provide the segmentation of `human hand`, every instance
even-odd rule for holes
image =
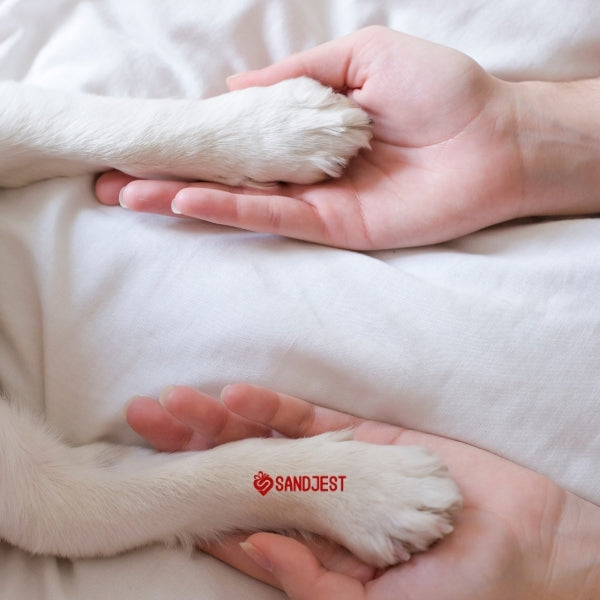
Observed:
[[[207,549],[227,562],[264,581],[281,586],[292,599],[303,600],[372,598],[381,600],[404,597],[426,600],[439,598],[441,593],[448,600],[476,597],[481,600],[511,599],[520,600],[577,598],[592,600],[600,582],[599,550],[600,526],[600,509],[566,492],[547,478],[484,451],[462,443],[385,424],[361,419],[267,390],[245,385],[225,387],[221,403],[188,388],[176,387],[167,390],[160,404],[148,398],[137,398],[128,407],[127,418],[133,428],[159,449],[170,451],[203,449],[212,445],[256,435],[267,436],[277,434],[295,438],[348,427],[354,428],[356,439],[373,443],[423,445],[441,455],[461,489],[465,509],[457,516],[454,533],[423,554],[413,556],[408,563],[378,573],[353,560],[343,550],[321,545],[319,555],[300,541],[269,533],[254,534],[247,539],[241,552],[236,540],[224,546],[213,545]]]
[[[230,78],[230,89],[269,84],[306,74],[350,96],[374,118],[372,150],[358,154],[341,178],[310,186],[282,185],[264,190],[232,188],[216,184],[134,180],[120,173],[111,172],[99,177],[96,189],[99,199],[106,204],[117,204],[121,190],[121,201],[129,209],[168,214],[178,213],[198,219],[348,248],[367,250],[428,244],[447,240],[520,215],[521,180],[520,153],[515,130],[512,87],[488,74],[477,64],[462,53],[381,27],[371,27],[291,57],[271,67]]]

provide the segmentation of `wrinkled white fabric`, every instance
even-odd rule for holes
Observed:
[[[597,463],[600,458],[600,432],[597,402],[600,392],[600,220],[592,218],[509,224],[433,247],[373,253],[356,253],[225,228],[99,206],[94,200],[90,178],[48,180],[22,189],[0,191],[0,381],[9,393],[36,405],[74,443],[103,439],[140,443],[123,422],[122,405],[134,393],[156,394],[165,384],[186,383],[213,393],[231,381],[251,381],[358,414],[417,427],[469,441],[544,472],[582,496],[600,503]],[[0,78],[112,95],[200,97],[224,92],[226,75],[266,65],[291,53],[376,22],[464,50],[495,73],[507,78],[574,78],[598,75],[597,58],[600,54],[600,5],[594,0],[517,2],[385,0],[289,0],[147,1],[5,0],[0,6]],[[31,556],[0,545],[0,598],[31,598],[278,598],[282,595],[201,554],[190,557],[178,549],[149,548],[111,559],[68,562]]]

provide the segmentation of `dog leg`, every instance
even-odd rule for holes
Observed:
[[[137,177],[169,178],[214,181],[231,185],[261,185],[279,181],[309,184],[329,176],[339,176],[348,162],[360,149],[368,146],[371,135],[368,116],[347,98],[308,78],[298,78],[267,87],[241,90],[204,100],[157,100],[101,97],[89,94],[60,92],[11,81],[0,81],[0,186],[16,187],[41,179],[58,176],[71,176],[116,168]]]
[[[413,551],[421,550],[451,531],[451,515],[460,505],[460,495],[439,459],[416,447],[381,446],[352,441],[349,431],[300,439],[249,439],[194,453],[162,454],[138,448],[96,445],[73,448],[63,443],[32,418],[16,411],[6,402],[0,400],[0,482],[0,538],[31,552],[71,557],[111,555],[154,542],[181,541],[189,545],[199,538],[211,540],[235,530],[298,530],[319,534],[339,542],[365,561],[382,567],[408,558]],[[279,477],[311,478],[315,475],[327,478],[325,488],[297,491],[277,489]],[[254,488],[254,477],[260,470],[272,477],[274,488],[263,496]],[[333,490],[330,476],[339,478]]]

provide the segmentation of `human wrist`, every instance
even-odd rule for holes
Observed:
[[[521,196],[519,206],[519,216],[546,216],[587,214],[600,212],[600,79],[569,82],[525,82],[509,84],[513,92],[517,141],[520,154],[521,170]]]

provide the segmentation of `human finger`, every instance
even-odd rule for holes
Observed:
[[[325,569],[313,553],[303,544],[294,539],[271,533],[258,533],[249,537],[242,545],[245,552],[261,567],[272,574],[291,600],[357,600],[366,598],[364,586],[360,581],[351,577]]]
[[[194,185],[187,182],[183,182],[164,180],[135,180],[127,184],[119,191],[118,202],[124,208],[135,211],[142,212],[149,212],[171,216],[175,214],[172,210],[171,204],[173,199],[181,190]]]
[[[135,178],[119,171],[111,170],[100,175],[97,179],[95,185],[95,192],[98,199],[101,203],[108,205],[115,205],[119,204],[119,196],[122,189]]]
[[[262,567],[250,557],[240,544],[245,543],[248,533],[228,535],[225,539],[209,542],[200,542],[199,548],[222,561],[254,578],[274,586],[279,587],[278,583],[269,570]],[[374,577],[376,569],[361,562],[347,550],[336,544],[318,536],[314,536],[309,539],[302,539],[304,543],[326,569],[352,577],[365,583]],[[296,539],[301,539],[299,534],[288,534]]]
[[[321,433],[355,427],[363,420],[331,409],[317,406],[303,400],[265,388],[244,384],[236,384],[225,387],[220,398],[229,410],[247,419],[272,429],[288,437],[294,438],[317,435]]]
[[[356,49],[374,34],[366,29],[325,43],[308,50],[294,54],[270,66],[229,77],[226,81],[231,91],[252,86],[268,86],[283,80],[303,76],[307,76],[317,80],[339,91],[345,91],[349,88],[360,88],[365,81],[362,73],[353,60]]]
[[[139,396],[132,399],[126,407],[126,418],[129,425],[133,430],[145,439],[155,448],[160,451],[171,452],[194,450],[201,450],[211,447],[209,443],[201,436],[169,414],[154,398]]]
[[[346,189],[346,184],[336,180],[310,186],[280,184],[264,189],[225,186],[218,184],[200,182],[196,183],[153,180],[136,180],[128,182],[127,176],[115,173],[112,180],[104,183],[99,180],[96,189],[96,194],[103,203],[113,205],[119,203],[127,209],[171,216],[176,215],[246,230],[272,234],[333,246],[361,249],[371,249],[372,244],[352,222],[358,211],[346,201],[351,192]],[[118,190],[118,182],[123,182],[125,186]],[[327,204],[321,201],[327,197]]]
[[[185,386],[171,386],[162,392],[159,402],[170,415],[189,428],[215,445],[252,437],[270,437],[272,432],[269,427],[244,418],[232,412],[220,402],[206,394]]]
[[[318,209],[308,202],[291,196],[297,186],[290,186],[289,191],[282,186],[263,190],[248,188],[229,188],[225,186],[201,185],[194,185],[181,190],[174,198],[171,209],[175,213],[216,224],[231,226],[247,230],[278,235],[320,243],[330,242],[327,231]]]
[[[241,545],[248,536],[247,532],[238,534],[230,534],[226,538],[209,542],[199,541],[198,548],[223,562],[253,578],[268,584],[274,587],[280,587],[279,583],[269,570],[262,567],[246,553]]]
[[[174,197],[180,190],[195,184],[192,183],[164,180],[150,180],[138,179],[121,172],[112,170],[102,174],[98,178],[95,185],[95,194],[101,203],[112,206],[120,204],[124,208],[141,212],[148,212],[173,216],[171,204]]]

